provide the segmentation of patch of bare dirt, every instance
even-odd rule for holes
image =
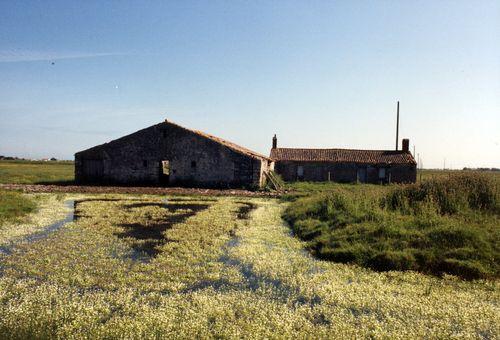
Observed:
[[[253,191],[238,189],[206,189],[192,188],[170,187],[132,187],[110,186],[89,186],[67,185],[26,184],[0,184],[0,189],[9,190],[20,190],[29,193],[89,193],[94,194],[98,193],[137,194],[170,195],[193,195],[216,196],[233,196],[256,197],[279,197],[281,193],[275,192]]]

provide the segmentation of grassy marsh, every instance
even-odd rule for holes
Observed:
[[[377,270],[413,270],[440,275],[444,272],[468,279],[487,278],[497,278],[500,274],[500,193],[497,189],[495,180],[490,177],[474,174],[438,178],[412,185],[377,186],[347,185],[329,186],[330,190],[317,191],[292,203],[283,215],[291,224],[295,233],[307,242],[314,255],[324,259],[345,263],[354,263]]]
[[[287,204],[274,199],[221,197],[209,200],[196,197],[172,199],[173,210],[159,196],[102,195],[98,196],[69,195],[62,197],[49,197],[63,214],[63,201],[70,199],[79,201],[76,208],[78,218],[58,231],[32,243],[19,243],[11,256],[0,255],[0,333],[5,338],[215,338],[316,338],[349,337],[400,338],[446,338],[450,337],[497,338],[500,333],[499,313],[500,293],[496,281],[465,282],[449,276],[441,279],[412,272],[395,272],[379,273],[353,265],[339,264],[315,259],[305,251],[305,243],[291,236],[289,228],[280,218]],[[157,253],[137,252],[141,243],[150,240],[128,234],[130,225],[155,228],[158,224],[169,224],[162,231],[164,241],[154,244]],[[42,217],[42,209],[30,217],[33,222]]]

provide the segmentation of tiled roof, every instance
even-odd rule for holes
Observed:
[[[290,148],[276,148],[271,150],[271,158],[276,161],[293,161],[316,162],[358,163],[367,164],[416,164],[415,160],[410,152],[400,151],[368,150],[340,149],[312,149]]]
[[[167,120],[165,120],[165,123],[174,125],[181,128],[192,132],[200,136],[207,138],[225,146],[239,153],[255,158],[267,160],[270,160],[270,158],[265,156],[246,148],[229,141],[223,139],[198,130],[189,129]]]
[[[169,124],[203,137],[211,140],[241,154],[246,155],[250,157],[262,160],[271,160],[270,158],[236,144],[223,139],[198,130],[193,130],[182,126],[167,120],[163,122],[135,132],[112,141],[98,145],[93,147],[76,153],[75,155],[77,155],[98,150],[105,146],[110,144],[119,142],[123,142],[140,132],[154,127],[159,127],[164,124]]]

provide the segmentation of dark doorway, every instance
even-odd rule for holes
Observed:
[[[304,167],[301,165],[300,164],[297,168],[297,180],[301,181],[304,180]]]
[[[170,161],[168,160],[162,160],[160,164],[160,184],[163,185],[168,185],[171,171],[170,166]]]
[[[357,173],[357,178],[360,183],[364,183],[366,182],[366,178],[367,172],[366,168],[360,167],[362,168],[358,168]]]

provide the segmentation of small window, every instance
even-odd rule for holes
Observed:
[[[163,138],[166,138],[167,136],[167,131],[166,130],[162,130],[162,134]]]
[[[196,161],[191,161],[191,168],[193,168],[193,169],[197,167],[197,165]]]
[[[379,178],[382,179],[386,177],[386,169],[384,168],[379,168]]]
[[[145,169],[148,165],[148,164],[147,160],[143,160],[143,167],[145,167]]]

